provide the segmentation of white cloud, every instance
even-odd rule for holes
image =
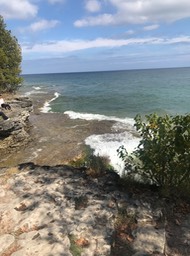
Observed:
[[[143,29],[146,31],[154,30],[160,27],[159,26],[158,24],[154,24],[154,25],[145,26]]]
[[[23,29],[21,29],[21,32],[29,31],[34,32],[38,32],[44,30],[50,29],[56,26],[59,22],[60,21],[54,20],[47,20],[43,19],[41,20],[40,20],[31,24],[30,26]]]
[[[95,0],[87,0],[85,6],[86,10],[90,12],[95,12],[100,11],[101,7],[101,3],[99,1]]]
[[[78,20],[74,22],[74,25],[77,27],[91,26],[102,25],[110,25],[115,23],[114,18],[114,16],[110,14],[102,14],[104,15],[99,15],[95,17],[88,17],[85,19]]]
[[[190,0],[163,0],[165,1],[157,0],[107,0],[116,10],[115,14],[111,13],[105,13],[101,15],[97,16],[89,17],[75,21],[74,25],[78,27],[86,26],[105,25],[130,24],[143,24],[150,23],[169,22],[173,22],[185,18],[190,17]]]
[[[28,0],[0,0],[0,13],[4,18],[9,19],[26,19],[31,17],[35,17],[37,14],[38,10],[37,6],[29,2],[31,1]]]
[[[109,48],[126,46],[131,45],[149,45],[162,44],[160,45],[167,44],[189,43],[190,43],[190,36],[180,36],[182,37],[168,38],[159,38],[155,37],[145,38],[140,38],[120,39],[116,39],[98,38],[94,40],[66,40],[36,44],[32,46],[30,45],[22,45],[22,49],[24,54],[31,53],[52,54],[61,53],[65,53],[83,50],[93,48]]]
[[[52,28],[56,26],[59,22],[60,21],[54,20],[48,20],[42,19],[44,20],[41,20],[32,24],[31,25],[30,27],[31,31],[35,32],[43,30]]]

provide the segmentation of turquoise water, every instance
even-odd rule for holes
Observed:
[[[185,114],[190,112],[190,68],[177,68],[173,69],[138,70],[128,71],[102,72],[77,73],[61,74],[27,75],[24,76],[25,82],[20,91],[29,95],[33,93],[42,93],[53,92],[56,96],[52,96],[52,100],[46,103],[42,112],[62,112],[74,119],[99,120],[111,120],[115,122],[108,134],[93,134],[85,139],[85,143],[95,150],[93,154],[108,157],[112,166],[121,174],[125,164],[119,158],[117,154],[117,149],[123,144],[129,153],[133,151],[139,144],[139,137],[135,135],[134,122],[134,116],[137,114],[145,115],[153,112],[160,114]],[[99,121],[94,124],[98,125]]]
[[[61,95],[50,103],[53,112],[60,112],[71,111],[79,113],[98,114],[109,116],[113,116],[121,118],[133,117],[138,113],[142,114],[142,115],[154,112],[161,114],[165,113],[172,114],[182,114],[189,113],[190,109],[190,68],[175,68],[171,69],[134,70],[127,71],[93,72],[80,73],[52,74],[28,75],[24,75],[24,84],[21,90],[24,91],[31,91],[36,89],[36,91],[56,91]]]

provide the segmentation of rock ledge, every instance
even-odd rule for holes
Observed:
[[[14,97],[16,98],[8,99],[7,102],[11,106],[11,110],[2,110],[9,118],[9,119],[5,121],[1,118],[0,119],[0,153],[1,155],[6,154],[21,146],[26,145],[29,140],[29,135],[28,133],[30,126],[28,119],[31,111],[32,111],[32,104],[31,100],[27,97]]]

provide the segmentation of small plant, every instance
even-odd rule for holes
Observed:
[[[88,169],[87,174],[91,175],[89,176],[98,177],[104,175],[106,170],[110,169],[109,162],[108,158],[94,155],[93,154],[89,156],[87,164],[88,164]]]
[[[85,168],[88,175],[92,176],[93,177],[98,177],[104,175],[104,173],[108,170],[113,170],[112,166],[110,165],[109,160],[107,157],[98,156],[94,155],[94,151],[91,149],[87,148],[85,153],[78,159],[71,162],[69,163],[73,166],[79,168]]]
[[[93,151],[90,147],[86,146],[84,151],[78,158],[71,161],[70,164],[75,167],[78,168],[89,168],[89,159],[92,154],[93,156]]]
[[[73,235],[69,235],[70,243],[70,251],[73,256],[81,256],[81,252],[82,253],[84,248],[88,247],[90,243],[89,242],[86,238],[82,237],[78,238],[78,239]]]
[[[136,214],[134,213],[128,214],[130,213],[128,213],[126,208],[120,208],[118,214],[117,219],[115,225],[116,228],[122,228],[120,227],[124,226],[129,229],[131,230],[133,227],[133,229],[137,226],[136,223]]]
[[[81,256],[81,254],[83,250],[76,242],[76,237],[73,235],[69,235],[70,243],[70,251],[73,256]]]
[[[135,116],[135,125],[138,132],[140,133],[141,137],[140,143],[137,149],[130,155],[128,153],[124,147],[119,147],[118,152],[119,156],[125,161],[125,175],[134,178],[140,178],[140,180],[159,186],[166,190],[172,190],[178,188],[186,188],[190,187],[190,115],[183,116],[179,115],[172,117],[167,115],[163,117],[157,116],[156,114],[152,114],[146,117],[146,122],[143,121],[140,115]]]

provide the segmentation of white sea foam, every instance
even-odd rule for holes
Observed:
[[[51,111],[50,103],[59,97],[60,94],[57,92],[56,93],[55,91],[54,96],[51,100],[45,102],[43,107],[41,109],[42,114],[43,113],[47,113]]]
[[[23,95],[28,96],[29,96],[33,94],[45,94],[48,92],[37,90],[32,90],[28,92],[27,92]],[[41,89],[41,88],[40,87],[40,89]]]
[[[118,157],[117,150],[120,146],[124,145],[129,154],[138,146],[139,142],[139,138],[133,135],[135,131],[134,126],[135,121],[131,118],[120,118],[113,116],[108,116],[97,114],[79,113],[72,111],[66,111],[65,113],[72,119],[77,119],[104,121],[103,120],[113,121],[117,122],[112,126],[112,130],[118,133],[108,133],[100,135],[92,135],[86,138],[85,143],[91,147],[94,151],[94,155],[105,156],[109,158],[111,164],[117,172],[121,175],[124,169],[124,164],[122,160]]]
[[[85,141],[86,145],[89,145],[93,150],[94,148],[94,154],[96,155],[108,157],[110,161],[110,163],[119,174],[121,175],[124,169],[124,163],[119,157],[117,153],[117,149],[121,146],[123,145],[130,154],[138,145],[139,143],[139,138],[135,137],[130,133],[126,131],[125,132],[113,134],[93,135],[87,137]]]
[[[34,86],[32,87],[36,90],[41,90],[41,87],[38,87]]]
[[[26,96],[30,96],[30,95],[38,93],[39,95],[39,93],[42,94],[46,93],[47,92],[43,91],[41,87],[37,86],[33,86],[31,91],[26,92],[25,94]]]
[[[71,119],[77,119],[92,120],[103,121],[101,120],[115,121],[120,123],[124,123],[125,125],[127,124],[133,126],[134,124],[134,120],[131,118],[124,118],[124,119],[113,116],[108,116],[97,114],[81,113],[76,112],[72,111],[65,111],[64,113],[68,115]]]

